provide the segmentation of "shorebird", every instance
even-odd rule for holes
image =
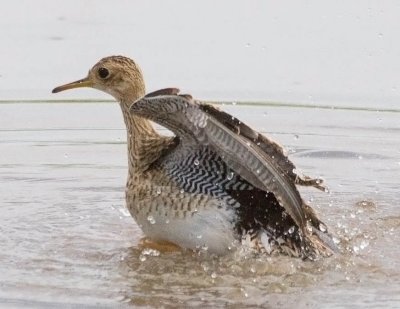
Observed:
[[[302,199],[296,185],[311,186],[325,190],[321,180],[297,174],[294,165],[285,154],[282,147],[267,137],[254,130],[236,118],[210,105],[193,99],[190,95],[180,94],[177,88],[162,89],[146,95],[143,75],[138,65],[131,59],[121,56],[111,56],[102,59],[90,69],[86,78],[54,88],[53,93],[80,87],[91,87],[108,93],[119,102],[127,131],[128,157],[128,177],[126,187],[126,201],[128,210],[147,237],[156,242],[168,242],[187,249],[204,250],[221,255],[241,246],[249,246],[260,252],[268,254],[285,254],[310,260],[320,256],[330,256],[336,249],[325,224],[319,220],[312,208]],[[175,136],[162,136],[154,128],[150,120],[159,124],[172,131]]]

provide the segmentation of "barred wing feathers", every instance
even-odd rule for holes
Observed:
[[[301,230],[305,233],[306,216],[303,206],[303,202],[292,178],[285,164],[277,164],[279,150],[275,147],[272,155],[265,151],[250,138],[251,136],[258,137],[257,133],[244,124],[238,127],[246,134],[239,134],[233,130],[234,126],[226,119],[228,114],[223,113],[218,116],[217,112],[209,107],[193,100],[189,95],[177,95],[177,89],[171,88],[164,90],[159,90],[155,94],[150,94],[135,102],[131,107],[131,112],[139,116],[152,120],[174,132],[180,139],[182,147],[190,149],[199,144],[211,147],[226,163],[232,170],[255,187],[261,190],[273,193],[280,204],[294,220]]]

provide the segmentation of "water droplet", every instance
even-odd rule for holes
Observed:
[[[141,254],[139,257],[139,260],[142,262],[146,261],[147,257],[146,256]]]
[[[360,154],[358,157],[359,160],[362,160],[363,158]]]
[[[360,245],[360,249],[362,250],[366,248],[369,244],[370,243],[366,240],[362,240],[364,241],[361,241]]]
[[[168,220],[167,218],[165,221],[166,224],[169,224],[170,222],[169,218]]]
[[[185,191],[183,190],[185,189],[181,189],[180,192],[182,194],[184,194]]]
[[[323,232],[326,232],[327,231],[327,227],[322,223],[320,223],[319,226],[319,230]]]
[[[200,160],[196,159],[195,158],[194,165],[198,166],[199,165],[199,161]]]
[[[122,207],[120,208],[119,209],[119,210],[123,216],[128,217],[130,216],[130,214],[128,210],[129,209],[124,208],[126,207]]]
[[[247,48],[251,47],[251,44],[250,43],[246,43],[245,47]]]
[[[197,237],[197,239],[201,239],[202,237],[201,233],[200,235],[195,236]]]
[[[228,181],[229,180],[232,180],[234,176],[234,173],[233,172],[229,172],[227,176]]]
[[[211,273],[211,278],[213,279],[217,278],[217,274],[214,272]]]
[[[260,170],[258,168],[256,171],[257,174],[260,174]]]
[[[68,154],[66,152],[64,155],[64,158],[68,158]]]
[[[158,256],[160,255],[160,251],[159,251],[155,249],[146,248],[148,249],[144,249],[141,253],[141,255],[146,256]]]
[[[161,189],[159,186],[156,190],[157,195],[160,195],[161,193]]]
[[[295,140],[299,139],[299,135],[295,134],[294,137]]]
[[[234,101],[233,100],[232,105],[236,105],[238,103]],[[233,120],[236,118],[232,117],[232,121]]]
[[[295,228],[296,227],[292,226],[288,229],[288,233],[290,234],[294,233],[295,229]]]
[[[147,219],[150,223],[151,224],[155,224],[156,222],[153,216],[151,215],[150,214],[147,218]]]
[[[203,271],[207,272],[209,268],[208,265],[204,264],[201,265],[203,269]]]

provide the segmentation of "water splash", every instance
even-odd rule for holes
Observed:
[[[156,221],[152,215],[149,215],[147,218],[147,219],[150,223],[151,224],[155,224],[156,222]]]

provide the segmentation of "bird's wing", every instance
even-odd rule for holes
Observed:
[[[302,175],[297,172],[295,166],[285,154],[283,148],[275,142],[262,134],[252,129],[240,120],[221,110],[209,104],[201,104],[200,109],[218,120],[233,132],[241,136],[250,142],[255,144],[264,152],[268,155],[275,164],[279,166],[283,173],[297,184],[305,186],[312,186],[320,190],[326,190],[322,183],[322,179],[317,179]]]
[[[314,178],[301,174],[296,170],[295,166],[285,154],[283,149],[280,145],[269,138],[252,129],[240,120],[221,110],[209,104],[201,103],[199,106],[201,110],[212,116],[223,124],[229,129],[235,133],[240,135],[251,142],[256,144],[260,149],[270,156],[273,161],[281,168],[283,172],[297,184],[304,186],[311,186],[323,191],[328,190],[323,184],[323,180],[319,178]],[[146,97],[154,97],[162,95],[179,95],[188,99],[191,100],[193,96],[186,94],[179,94],[179,88],[165,88],[153,92],[146,95]]]
[[[214,114],[205,108],[200,103],[193,100],[187,95],[178,95],[174,91],[171,95],[171,89],[157,91],[156,95],[151,94],[140,99],[131,105],[131,112],[137,115],[151,120],[173,131],[181,140],[181,144],[186,146],[185,152],[196,145],[203,145],[209,147],[237,174],[255,187],[266,192],[272,192],[277,200],[304,232],[306,224],[306,216],[302,200],[293,180],[284,169],[281,164],[277,164],[277,160],[248,137],[253,134],[251,129],[243,124],[242,129],[247,131],[246,136],[239,134],[230,128],[230,124]],[[225,112],[222,116],[227,117]]]

